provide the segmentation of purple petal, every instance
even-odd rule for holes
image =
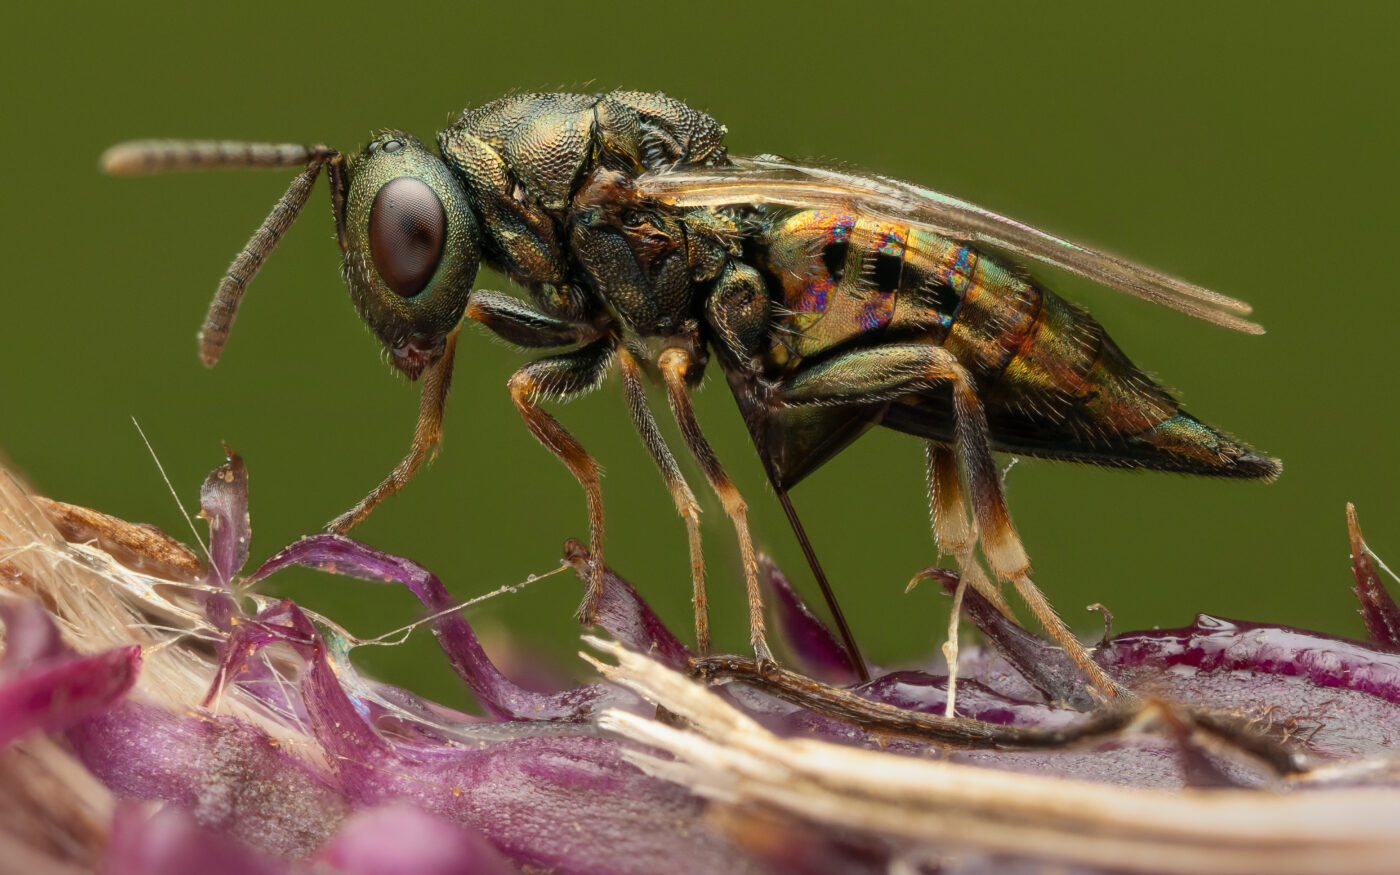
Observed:
[[[200,516],[206,520],[210,531],[210,553],[213,561],[207,576],[206,584],[229,587],[248,560],[251,540],[251,527],[248,509],[248,484],[247,471],[241,458],[225,446],[226,462],[208,475],[201,488],[200,496],[201,510]]]
[[[317,854],[317,860],[347,875],[401,875],[408,872],[417,875],[513,875],[518,871],[477,831],[408,806],[393,805],[359,813],[348,819],[340,833]]]
[[[321,848],[351,809],[402,802],[476,829],[517,864],[568,872],[755,872],[753,863],[702,817],[706,805],[678,786],[646,776],[626,761],[624,746],[584,725],[519,722],[478,726],[486,733],[449,744],[419,736],[381,735],[342,686],[308,617],[286,602],[263,613],[247,640],[259,645],[278,637],[308,660],[299,682],[309,729],[330,772],[323,773],[295,755],[300,745],[279,745],[262,730],[231,717],[172,713],[158,707],[129,702],[81,722],[66,733],[72,748],[95,775],[122,797],[163,801],[189,812],[197,823],[265,853],[298,860]],[[179,846],[164,855],[185,864]],[[221,845],[208,845],[211,853],[224,853]],[[151,858],[128,856],[139,866]]]
[[[310,855],[331,836],[347,813],[347,806],[334,781],[288,751],[260,729],[228,716],[175,714],[155,705],[127,702],[69,728],[65,736],[85,766],[120,797],[163,801],[189,811],[202,826],[224,832],[258,850],[281,857],[298,858]]]
[[[199,825],[191,815],[176,808],[165,808],[148,817],[135,805],[124,805],[117,809],[103,872],[107,875],[244,875],[281,875],[292,871],[290,863],[266,857],[226,835]]]
[[[0,602],[0,618],[5,630],[4,648],[0,650],[0,675],[17,672],[36,661],[61,655],[66,651],[57,627],[51,616],[39,601],[31,599]]]
[[[41,662],[0,684],[0,748],[33,730],[53,731],[66,727],[108,707],[127,692],[134,684],[141,665],[140,647],[131,646],[88,657],[71,657]]]
[[[497,742],[486,749],[420,751],[411,756],[344,759],[337,761],[346,787],[358,805],[373,805],[396,799],[477,829],[515,863],[551,871],[582,873],[701,873],[753,871],[753,866],[704,818],[705,804],[680,787],[643,775],[624,759],[624,746],[616,740],[583,736],[544,736]]]
[[[209,707],[231,682],[256,699],[293,720],[305,717],[300,699],[275,672],[267,660],[255,658],[262,648],[275,643],[314,643],[314,632],[309,623],[300,627],[296,625],[296,618],[305,617],[293,601],[282,600],[261,611],[255,619],[240,618],[240,623],[228,625],[227,636],[218,644],[219,660],[215,678],[201,703],[202,707]],[[226,603],[237,606],[230,597]]]
[[[610,686],[589,685],[551,695],[529,691],[507,680],[488,658],[467,621],[454,611],[439,615],[432,623],[435,635],[456,670],[484,706],[502,719],[579,721],[603,707],[636,702],[632,697]],[[247,579],[251,583],[293,564],[371,581],[402,583],[434,613],[449,611],[456,603],[438,578],[422,566],[342,536],[325,534],[308,536],[291,545],[268,560]]]
[[[1012,726],[1058,729],[1083,719],[1083,715],[1067,708],[1009,698],[972,679],[959,679],[957,697],[959,716]],[[907,670],[892,672],[855,688],[855,692],[868,699],[912,711],[934,714],[943,714],[947,691],[947,678],[916,671]]]
[[[683,670],[689,662],[690,652],[669,630],[632,586],[609,568],[605,568],[603,592],[598,605],[598,625],[620,642],[635,651],[648,654],[671,668]],[[590,566],[590,556],[586,548],[578,541],[570,538],[564,544],[564,560],[575,569],[581,580],[587,583]]]
[[[483,724],[500,725],[495,719],[461,712],[420,697],[402,688],[372,681],[365,684],[372,698],[364,702],[363,716],[380,735],[408,745],[449,745],[462,742],[464,736],[470,738],[472,729]]]
[[[1157,671],[1187,667],[1206,672],[1248,671],[1303,678],[1319,687],[1360,691],[1400,705],[1400,655],[1369,645],[1327,635],[1288,628],[1223,619],[1201,614],[1192,626],[1179,629],[1156,630],[1118,635],[1099,650],[1095,658],[1106,667],[1133,669],[1147,668]]]
[[[773,602],[778,628],[791,654],[803,672],[833,684],[844,685],[857,681],[858,675],[854,662],[846,649],[826,624],[813,613],[775,563],[768,556],[760,556],[759,560],[763,577],[774,597]]]
[[[1028,631],[1007,617],[972,587],[967,587],[964,594],[963,611],[1011,666],[1032,686],[1053,702],[1063,703],[1078,710],[1088,711],[1096,707],[1096,701],[1086,692],[1084,675],[1065,652]],[[958,573],[945,569],[930,568],[920,573],[928,578],[939,580],[946,592],[952,594],[959,581]]]
[[[95,655],[79,656],[63,652],[52,622],[47,615],[33,613],[42,609],[28,603],[5,607],[7,642],[16,649],[5,652],[5,674],[0,679],[0,749],[34,730],[52,731],[62,729],[110,706],[132,687],[140,670],[142,653],[137,646],[116,649]]]
[[[321,653],[314,653],[302,675],[302,688],[311,728],[333,768],[343,793],[354,807],[370,807],[392,802],[406,803],[477,829],[514,861],[567,872],[682,872],[749,871],[746,861],[700,817],[705,805],[681,787],[647,777],[624,760],[624,745],[576,724],[553,725],[526,722],[481,725],[473,747],[388,737],[377,733],[347,694]],[[308,646],[294,643],[296,650],[306,653]]]
[[[1175,630],[1156,630],[1119,635],[1098,649],[1094,658],[1139,691],[1169,701],[1247,713],[1305,743],[1316,754],[1335,757],[1353,757],[1393,752],[1393,739],[1400,737],[1400,654],[1358,642],[1287,628],[1223,620],[1201,614],[1193,626]]]
[[[649,778],[623,760],[623,745],[569,724],[559,728],[584,734],[529,736],[539,724],[482,725],[482,731],[495,733],[495,741],[478,748],[390,739],[376,732],[345,692],[324,658],[318,654],[303,673],[302,688],[313,732],[335,768],[342,789],[355,808],[402,801],[482,831],[495,846],[519,862],[571,872],[733,871],[742,864],[726,841],[699,820],[704,805],[680,787]],[[684,835],[674,832],[680,822],[688,825]]]
[[[1362,536],[1354,506],[1349,503],[1347,507],[1348,528],[1355,584],[1353,589],[1361,605],[1360,613],[1371,640],[1378,646],[1400,651],[1400,610],[1380,580],[1373,557]]]

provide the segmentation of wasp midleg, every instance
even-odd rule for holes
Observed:
[[[686,525],[693,587],[692,601],[696,626],[697,650],[702,653],[710,652],[710,637],[708,618],[708,601],[704,583],[704,564],[700,525],[700,508],[662,436],[648,406],[643,380],[643,371],[636,357],[624,347],[619,347],[617,351],[625,401],[635,427],[661,473],[675,505]]]

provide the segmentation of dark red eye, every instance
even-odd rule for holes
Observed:
[[[435,192],[418,178],[401,177],[381,186],[371,207],[368,233],[371,252],[376,269],[391,290],[402,297],[413,297],[424,289],[433,275],[442,254],[446,235],[446,217],[444,209]]]

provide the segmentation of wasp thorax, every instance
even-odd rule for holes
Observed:
[[[413,378],[443,350],[447,334],[455,327],[465,309],[479,263],[479,232],[462,187],[444,163],[418,140],[406,134],[391,131],[372,142],[350,166],[345,211],[345,274],[353,302],[364,320],[392,351],[394,364]]]

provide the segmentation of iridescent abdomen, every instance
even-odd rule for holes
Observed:
[[[775,362],[786,368],[864,335],[888,332],[919,333],[934,343],[942,343],[954,321],[963,293],[968,287],[978,259],[968,249],[937,235],[851,213],[826,210],[801,211],[767,229],[764,239],[764,266],[781,291],[775,323]]]
[[[763,261],[778,298],[772,345],[765,363],[772,378],[795,372],[805,362],[846,347],[887,342],[928,342],[951,350],[972,375],[984,405],[995,448],[1010,452],[1115,466],[1152,468],[1237,477],[1271,477],[1277,464],[1186,414],[1172,395],[1131,362],[1090,315],[1044,288],[1017,266],[939,235],[857,214],[828,210],[807,210],[769,225],[763,236]],[[890,405],[881,420],[886,426],[943,441],[953,440],[952,410],[946,389],[919,392]]]

